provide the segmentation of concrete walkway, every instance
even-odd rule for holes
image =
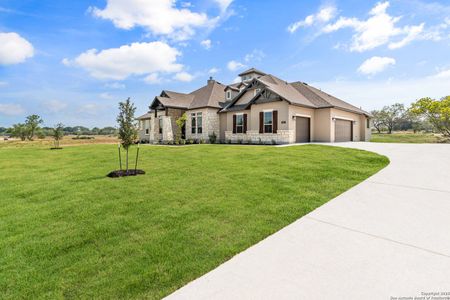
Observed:
[[[389,156],[391,164],[375,175],[276,233],[234,257],[217,268],[170,295],[168,299],[396,299],[390,297],[413,297],[432,292],[447,292],[450,300],[450,145],[410,144],[343,143],[334,145],[368,150]]]

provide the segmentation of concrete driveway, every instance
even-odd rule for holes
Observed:
[[[450,299],[450,145],[413,144],[341,143],[333,145],[369,150],[388,156],[391,161],[390,165],[375,175],[276,233],[234,257],[217,268],[170,295],[168,299],[390,299],[421,296],[425,293],[448,293],[446,299]]]

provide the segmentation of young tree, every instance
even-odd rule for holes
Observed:
[[[34,114],[29,116],[26,119],[25,125],[27,126],[28,132],[28,138],[29,140],[33,140],[33,138],[36,132],[39,128],[39,125],[43,123],[43,121],[41,117],[37,115]]]
[[[176,139],[177,143],[178,141],[179,143],[182,138],[182,129],[185,124],[187,120],[187,115],[188,114],[184,113],[183,114],[180,118],[176,119],[177,128]]]
[[[58,123],[53,129],[52,131],[52,135],[54,139],[54,146],[55,148],[59,148],[60,146],[60,140],[63,138],[64,134],[64,126],[62,123]]]
[[[440,100],[436,100],[429,98],[423,98],[419,100],[411,105],[411,112],[419,116],[423,116],[429,122],[430,122],[434,129],[446,137],[450,137],[450,96],[446,96]]]
[[[128,158],[129,148],[134,142],[137,138],[137,131],[135,122],[135,118],[134,116],[136,108],[129,98],[124,102],[119,102],[119,114],[117,118],[117,121],[119,125],[119,139],[121,140],[121,144],[126,152],[126,170],[128,174],[128,163],[129,159]]]
[[[23,142],[28,136],[28,129],[26,125],[22,123],[17,123],[19,124],[14,124],[12,128],[10,128],[9,132],[13,137],[17,137],[21,139]]]

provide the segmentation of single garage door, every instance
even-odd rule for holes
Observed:
[[[352,141],[353,132],[352,131],[352,121],[337,119],[335,121],[335,142],[343,142]]]
[[[310,118],[302,117],[296,117],[296,142],[299,143],[303,143],[310,142]]]

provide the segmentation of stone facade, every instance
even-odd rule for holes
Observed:
[[[218,113],[218,109],[208,108],[202,108],[204,109],[191,110],[187,111],[186,132],[186,139],[193,139],[200,140],[209,141],[209,136],[214,133],[217,137],[217,141],[219,139],[220,131],[220,117]],[[192,133],[192,114],[196,114],[200,112],[202,115],[202,134],[196,133]]]
[[[261,143],[266,144],[270,144],[274,143],[279,144],[286,144],[295,142],[295,134],[294,130],[278,130],[277,133],[264,133],[262,134],[257,131],[252,130],[248,130],[246,134],[240,133],[234,133],[231,131],[225,131],[225,141],[227,144],[230,140],[232,144],[233,143],[239,143],[240,140],[243,143],[248,143],[257,144]]]

